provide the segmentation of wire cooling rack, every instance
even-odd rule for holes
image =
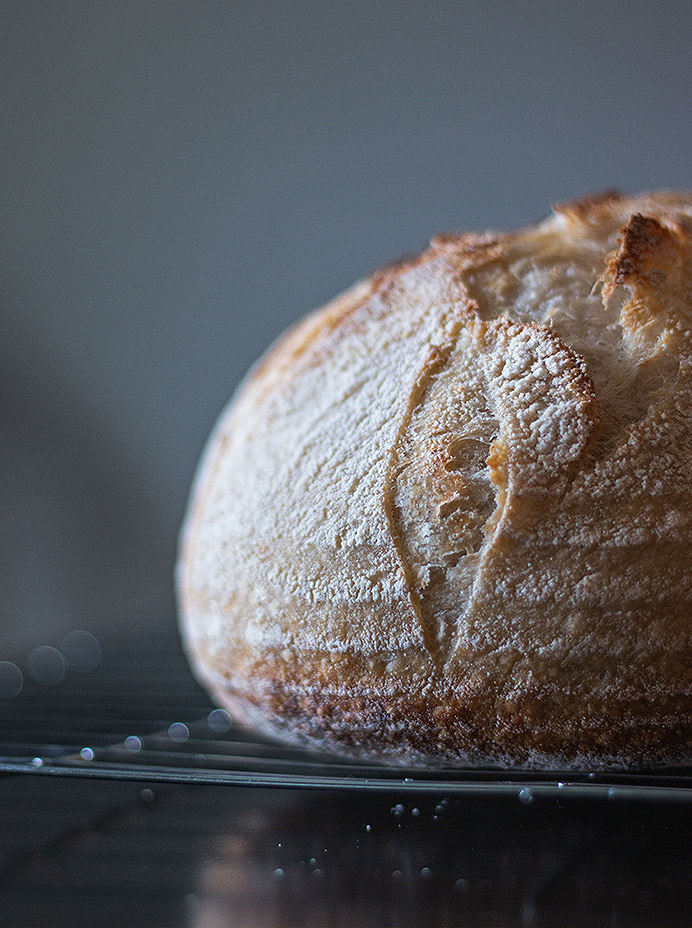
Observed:
[[[177,782],[230,783],[238,785],[370,790],[439,791],[446,794],[475,793],[513,794],[527,804],[538,794],[567,794],[621,800],[692,802],[692,770],[687,768],[649,774],[603,773],[549,773],[472,769],[427,770],[354,763],[314,755],[256,738],[234,725],[224,710],[216,709],[192,677],[177,640],[172,636],[128,642],[106,641],[98,644],[99,658],[86,668],[78,661],[64,662],[64,673],[15,674],[23,680],[17,692],[0,697],[0,772]],[[59,661],[57,649],[44,648],[44,657]]]

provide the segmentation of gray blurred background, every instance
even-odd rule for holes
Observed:
[[[61,2],[4,0],[0,8],[0,144],[2,377],[2,624],[0,657],[20,660],[37,645],[55,646],[73,629],[138,635],[155,629],[175,635],[172,583],[176,539],[193,470],[210,427],[248,366],[286,326],[380,264],[422,248],[436,231],[515,227],[545,216],[551,203],[613,186],[627,191],[689,187],[692,3],[686,2],[449,2]]]

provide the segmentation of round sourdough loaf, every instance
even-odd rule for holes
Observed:
[[[252,371],[215,428],[199,469],[183,533],[178,573],[183,638],[194,669],[235,720],[271,736],[341,754],[402,763],[484,764],[566,769],[691,763],[692,504],[692,194],[662,193],[630,198],[609,194],[559,206],[545,223],[513,234],[441,235],[421,257],[386,268],[356,286],[288,332]]]

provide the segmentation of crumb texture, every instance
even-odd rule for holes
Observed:
[[[552,218],[527,230],[505,234],[439,236],[424,255],[374,274],[291,330],[250,373],[218,423],[200,464],[182,536],[178,580],[183,638],[197,673],[239,720],[283,740],[400,762],[582,767],[691,763],[692,469],[692,197],[670,193],[627,198],[612,193],[556,207]]]

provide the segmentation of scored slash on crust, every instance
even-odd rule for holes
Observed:
[[[385,487],[385,510],[427,649],[439,671],[443,669],[456,650],[464,619],[472,612],[477,587],[482,583],[484,564],[491,558],[494,545],[506,543],[511,534],[526,530],[559,502],[579,464],[585,460],[597,433],[599,420],[593,385],[583,362],[548,328],[531,323],[513,323],[504,316],[487,324],[479,318],[473,301],[459,307],[459,317],[445,346],[433,346],[416,377],[391,456]],[[435,410],[436,420],[445,406],[451,407],[450,428],[443,426],[431,432],[426,423],[426,404]],[[487,397],[487,403],[470,405],[463,393],[456,399],[451,379],[473,385],[475,397]]]

